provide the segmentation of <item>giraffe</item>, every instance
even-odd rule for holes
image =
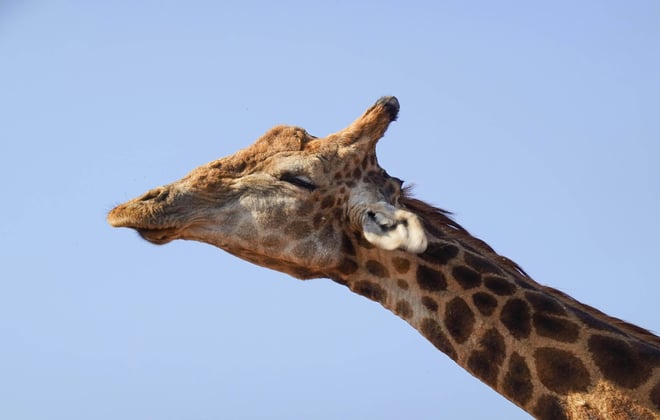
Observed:
[[[409,323],[449,358],[527,412],[540,419],[660,419],[660,338],[644,329],[609,316],[557,290],[534,282],[516,263],[500,255],[453,220],[448,213],[411,196],[400,179],[389,175],[377,162],[375,146],[400,111],[396,97],[383,97],[346,128],[324,138],[313,137],[300,127],[276,126],[247,148],[197,168],[178,181],[154,189],[109,211],[108,222],[114,227],[131,227],[150,243],[163,244],[178,239],[202,241],[252,263],[290,274],[298,279],[328,278],[378,303]]]

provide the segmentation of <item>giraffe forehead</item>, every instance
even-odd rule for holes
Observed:
[[[303,170],[316,164],[325,173],[339,173],[345,178],[350,177],[354,178],[361,176],[362,172],[353,172],[356,167],[365,170],[369,167],[378,167],[374,152],[360,147],[342,146],[333,135],[323,138],[317,138],[308,134],[304,129],[298,127],[278,126],[270,130],[251,145],[233,154],[216,160],[204,166],[204,169],[216,170],[227,175],[237,175],[265,169],[275,169]]]

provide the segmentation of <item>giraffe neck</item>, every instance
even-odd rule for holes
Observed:
[[[344,260],[332,278],[357,293],[378,302],[408,322],[447,356],[511,401],[538,418],[653,418],[660,415],[660,338],[642,329],[612,318],[557,291],[537,284],[512,262],[498,255],[484,243],[473,237],[440,212],[424,217],[429,238],[428,250],[418,255],[398,251],[388,252],[375,248],[356,233],[344,241]]]

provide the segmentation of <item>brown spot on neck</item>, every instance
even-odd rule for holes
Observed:
[[[505,358],[506,348],[503,337],[494,327],[484,333],[479,342],[479,347],[470,356],[467,363],[468,368],[478,377],[491,386],[495,388],[499,371]]]
[[[475,321],[475,317],[472,311],[463,299],[455,297],[446,304],[444,316],[444,322],[447,329],[453,338],[459,343],[465,342],[472,333]]]
[[[550,338],[558,341],[570,343],[577,341],[579,334],[579,329],[578,325],[571,321],[540,312],[535,312],[532,318],[534,329],[538,335]]]
[[[354,292],[380,303],[384,303],[387,297],[387,291],[381,286],[377,283],[370,281],[365,280],[361,280],[353,283],[351,288]]]
[[[442,328],[434,318],[426,318],[421,321],[419,330],[433,345],[453,360],[457,360],[458,355]]]
[[[473,288],[480,286],[482,282],[481,275],[477,272],[473,270],[466,266],[457,266],[452,269],[452,275],[455,281],[465,290]]]
[[[470,253],[465,253],[464,259],[466,264],[478,272],[482,273],[486,273],[501,274],[501,269],[491,262],[483,258]]]
[[[389,277],[388,270],[379,262],[375,260],[368,260],[365,265],[365,267],[369,273],[373,275],[378,278],[384,278]]]
[[[533,386],[530,370],[524,358],[514,351],[509,359],[508,370],[504,378],[503,387],[504,394],[521,406],[525,406],[530,400],[532,396],[534,387]]]
[[[472,297],[473,302],[481,314],[485,316],[489,316],[493,314],[498,305],[497,300],[491,295],[487,293],[483,292],[476,292]]]
[[[593,335],[588,342],[588,347],[594,361],[604,376],[618,385],[627,388],[635,388],[648,380],[654,368],[660,366],[660,350],[641,344],[632,345],[619,339],[602,335]]]
[[[441,265],[447,264],[450,260],[454,259],[458,254],[458,247],[449,244],[437,243],[430,243],[427,248],[425,252],[419,255],[423,259],[429,262],[434,264]]]
[[[502,309],[500,316],[501,321],[515,339],[522,339],[530,336],[531,328],[530,309],[528,304],[521,299],[514,298],[507,301],[507,302]]]
[[[490,275],[484,277],[483,281],[485,286],[494,293],[500,296],[506,296],[511,295],[515,292],[516,288],[514,284],[502,277]]]
[[[407,259],[396,256],[392,258],[392,264],[398,274],[404,274],[408,272],[411,264],[409,260]]]
[[[394,311],[399,316],[404,319],[409,319],[413,314],[412,308],[411,306],[407,301],[403,300],[399,300],[396,304]]]
[[[591,382],[591,378],[584,364],[579,358],[567,351],[548,347],[543,347],[535,350],[534,355],[536,370],[539,379],[549,390],[561,395],[567,395],[572,392],[586,392]]]
[[[536,292],[526,292],[525,295],[526,298],[536,312],[538,312],[550,315],[557,315],[562,316],[566,315],[566,311],[562,305],[557,299],[548,295]]]
[[[422,303],[425,308],[434,313],[436,313],[437,312],[439,307],[437,301],[431,297],[429,296],[423,296],[421,300]]]
[[[422,264],[420,264],[417,269],[416,276],[418,285],[422,290],[429,291],[437,291],[446,290],[447,284],[444,274],[441,272]]]

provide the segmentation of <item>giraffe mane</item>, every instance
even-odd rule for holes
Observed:
[[[470,249],[486,256],[490,257],[509,272],[517,273],[517,277],[521,275],[531,280],[528,274],[515,262],[505,257],[498,254],[492,247],[482,240],[470,234],[469,231],[462,226],[451,217],[453,213],[443,209],[435,207],[411,196],[412,187],[404,187],[401,202],[403,206],[421,217],[430,233],[440,238],[451,236],[457,238]]]
[[[593,307],[578,301],[560,290],[539,284],[526,273],[518,264],[506,257],[500,255],[490,246],[480,239],[473,236],[463,227],[451,217],[452,212],[435,207],[411,196],[411,187],[405,187],[400,201],[404,207],[421,217],[425,228],[433,235],[439,238],[452,237],[462,242],[467,248],[491,259],[501,268],[512,274],[518,283],[523,282],[530,286],[548,293],[554,296],[560,301],[568,304],[579,318],[597,328],[605,330],[612,330],[660,346],[660,337],[648,330],[618,318],[608,315]]]
[[[561,291],[547,286],[542,286],[545,290],[551,294],[559,297],[564,301],[570,302],[574,311],[578,313],[578,316],[588,323],[598,323],[598,328],[623,332],[627,335],[635,337],[644,342],[650,342],[656,346],[660,346],[660,337],[655,334],[651,331],[628,322],[619,318],[611,316],[591,306],[581,302]]]

